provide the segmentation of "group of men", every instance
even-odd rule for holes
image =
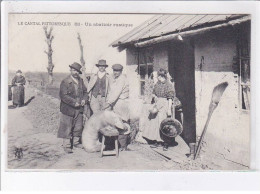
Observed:
[[[95,65],[98,67],[98,72],[92,75],[86,84],[80,76],[82,66],[76,62],[69,66],[70,68],[70,75],[61,82],[60,89],[60,100],[61,98],[60,109],[61,115],[60,124],[58,132],[58,138],[63,138],[63,147],[66,153],[72,153],[74,147],[78,148],[82,148],[82,142],[81,137],[83,129],[83,124],[88,112],[90,108],[94,114],[104,110],[110,110],[121,116],[123,122],[129,123],[129,111],[128,107],[129,91],[129,87],[126,76],[122,74],[123,68],[122,64],[115,64],[112,66],[113,74],[109,75],[106,71],[107,65],[105,60],[99,60],[98,64]],[[128,136],[129,135],[123,134],[119,136],[119,143],[121,147],[121,150],[127,150]]]

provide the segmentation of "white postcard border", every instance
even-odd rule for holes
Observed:
[[[140,190],[146,189],[153,190],[206,190],[213,189],[218,190],[229,189],[242,190],[259,188],[256,180],[260,178],[260,149],[260,132],[255,129],[260,129],[259,106],[256,101],[260,91],[260,65],[255,65],[260,63],[259,50],[259,37],[255,35],[260,34],[259,19],[259,6],[258,2],[240,2],[236,1],[228,2],[207,2],[203,1],[199,2],[171,2],[167,1],[159,2],[154,1],[150,2],[146,1],[141,2],[133,1],[130,2],[126,1],[121,2],[117,1],[112,2],[88,1],[90,2],[81,1],[77,2],[67,1],[62,2],[38,1],[19,1],[7,1],[2,2],[1,23],[1,41],[2,43],[1,72],[1,172],[2,188],[10,190],[40,190],[58,189],[63,190]],[[181,13],[185,14],[200,13],[216,13],[220,14],[229,13],[241,13],[252,14],[252,65],[251,73],[252,77],[252,88],[251,135],[251,166],[256,171],[244,172],[142,172],[58,172],[5,172],[6,158],[6,136],[4,131],[7,130],[7,100],[8,70],[7,66],[8,62],[8,13]]]

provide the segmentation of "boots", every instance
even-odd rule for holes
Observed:
[[[77,148],[83,149],[82,140],[81,142],[81,137],[72,137],[69,139],[63,139],[63,145],[62,145],[65,152],[68,153],[73,153],[73,149],[74,147]]]
[[[69,154],[72,153],[73,153],[71,145],[71,138],[69,139],[65,139],[64,137],[62,146],[65,152]]]
[[[163,151],[168,151],[169,144],[165,142],[164,141],[163,147]]]
[[[83,149],[82,140],[82,138],[80,137],[74,137],[73,140],[73,144],[72,145],[76,148],[78,148]]]

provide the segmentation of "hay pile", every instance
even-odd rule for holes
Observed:
[[[33,97],[34,95],[34,97],[28,105],[29,108],[25,111],[25,113],[26,117],[32,122],[34,129],[38,132],[43,132],[52,133],[56,135],[59,127],[60,117],[60,100],[44,93],[43,91],[36,89],[32,88],[28,88],[26,91],[26,98],[29,99]],[[135,142],[135,138],[137,133],[139,130],[139,119],[132,119],[130,122],[131,130],[130,137],[130,141],[131,143]]]
[[[46,132],[56,134],[59,126],[60,116],[59,104],[60,104],[59,100],[50,96],[49,96],[38,90],[32,89],[31,88],[27,90],[27,96],[31,96],[29,98],[33,96],[35,96],[35,97],[28,105],[29,108],[26,110],[25,114],[28,119],[31,120],[34,128],[36,130],[39,132]]]

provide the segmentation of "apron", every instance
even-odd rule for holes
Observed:
[[[159,111],[156,116],[152,117],[150,116],[149,109],[153,108],[153,104],[150,105],[149,108],[146,108],[142,116],[144,118],[143,123],[144,121],[142,132],[142,136],[150,140],[161,142],[163,142],[163,141],[160,136],[160,125],[163,120],[167,118],[168,105],[168,101],[167,98],[158,98],[157,103],[157,107],[159,110]]]
[[[24,105],[24,98],[25,94],[24,90],[24,86],[14,86],[13,89],[13,104],[16,105]]]

